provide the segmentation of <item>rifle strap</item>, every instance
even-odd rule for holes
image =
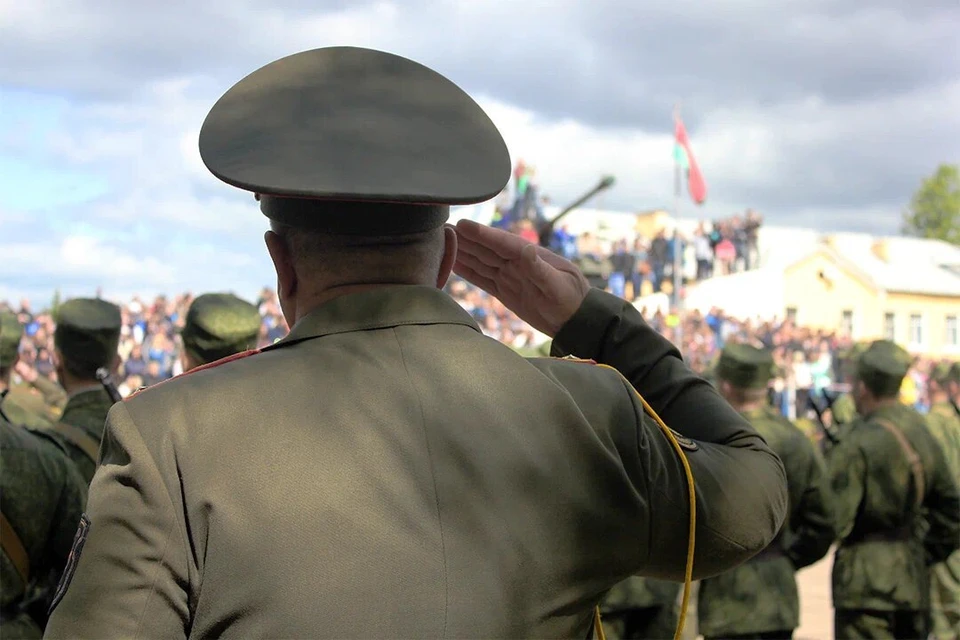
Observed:
[[[905,436],[902,431],[891,422],[885,419],[875,417],[874,421],[885,429],[894,436],[907,459],[914,479],[915,499],[915,506],[918,510],[923,502],[925,494],[925,475],[922,460]]]
[[[4,514],[0,511],[0,546],[2,550],[8,557],[22,580],[25,587],[28,583],[29,575],[30,563],[28,554],[20,538]]]
[[[96,464],[98,460],[100,444],[97,440],[85,431],[67,423],[60,422],[52,427],[52,430],[64,437],[68,442],[78,448]]]

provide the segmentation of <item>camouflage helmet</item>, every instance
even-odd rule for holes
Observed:
[[[775,374],[776,369],[772,355],[769,351],[746,344],[726,344],[722,350],[715,369],[717,379],[726,381],[734,387],[745,389],[761,389],[766,387],[769,381]]]
[[[857,360],[856,373],[858,379],[862,381],[871,392],[880,397],[895,396],[900,390],[904,379],[910,368],[912,361],[910,354],[903,348],[889,340],[877,340],[870,344]]]
[[[201,364],[212,362],[255,347],[259,335],[262,319],[256,306],[232,294],[226,293],[208,293],[198,297],[192,302],[187,314],[181,334],[185,350]]]

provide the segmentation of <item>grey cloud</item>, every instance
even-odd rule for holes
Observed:
[[[633,128],[669,134],[672,104],[682,97],[695,151],[706,130],[724,126],[717,113],[747,111],[780,127],[792,127],[791,119],[817,133],[809,141],[779,138],[777,178],[763,182],[727,176],[723,167],[703,166],[711,190],[710,215],[726,214],[724,202],[750,203],[785,218],[799,212],[889,210],[881,225],[895,230],[900,209],[923,176],[939,162],[960,160],[960,106],[930,110],[902,98],[909,95],[956,98],[958,94],[934,91],[960,77],[960,8],[950,0],[848,2],[807,1],[715,3],[681,0],[669,3],[632,3],[615,0],[550,3],[550,10],[520,7],[511,3],[440,3],[403,0],[395,22],[375,45],[414,58],[443,72],[470,91],[535,111],[540,120],[573,119],[598,128]],[[109,0],[88,1],[54,31],[42,20],[45,2],[36,0],[17,10],[36,17],[0,27],[0,84],[70,93],[85,100],[123,103],[138,96],[149,82],[193,74],[205,76],[204,99],[210,101],[246,73],[278,56],[336,41],[341,34],[317,32],[284,39],[278,31],[324,11],[356,10],[374,3],[288,1],[120,3]],[[560,202],[577,197],[582,185],[556,185],[544,174],[545,186]],[[605,199],[608,207],[634,208],[629,189],[616,189]],[[811,97],[823,102],[822,110],[803,110],[796,106]],[[199,187],[202,194],[221,193],[212,182]],[[857,218],[823,214],[853,225]]]

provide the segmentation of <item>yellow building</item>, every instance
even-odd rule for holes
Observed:
[[[874,238],[860,234],[835,234],[821,239],[821,244],[806,256],[784,268],[782,293],[784,312],[787,317],[794,317],[799,325],[845,330],[856,340],[886,338],[897,342],[916,354],[955,358],[960,356],[960,248],[939,241],[910,238]]]

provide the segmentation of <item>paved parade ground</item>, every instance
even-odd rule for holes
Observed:
[[[834,550],[833,548],[824,559],[798,573],[798,579],[801,602],[801,615],[800,626],[794,635],[794,640],[833,640],[833,611],[831,603],[830,575]],[[683,638],[690,640],[697,638],[695,603],[696,599],[694,591]]]
[[[833,640],[833,611],[831,601],[830,579],[833,555],[833,549],[829,554],[818,563],[802,571],[798,574],[801,602],[801,616],[800,627],[794,636],[795,640]]]

